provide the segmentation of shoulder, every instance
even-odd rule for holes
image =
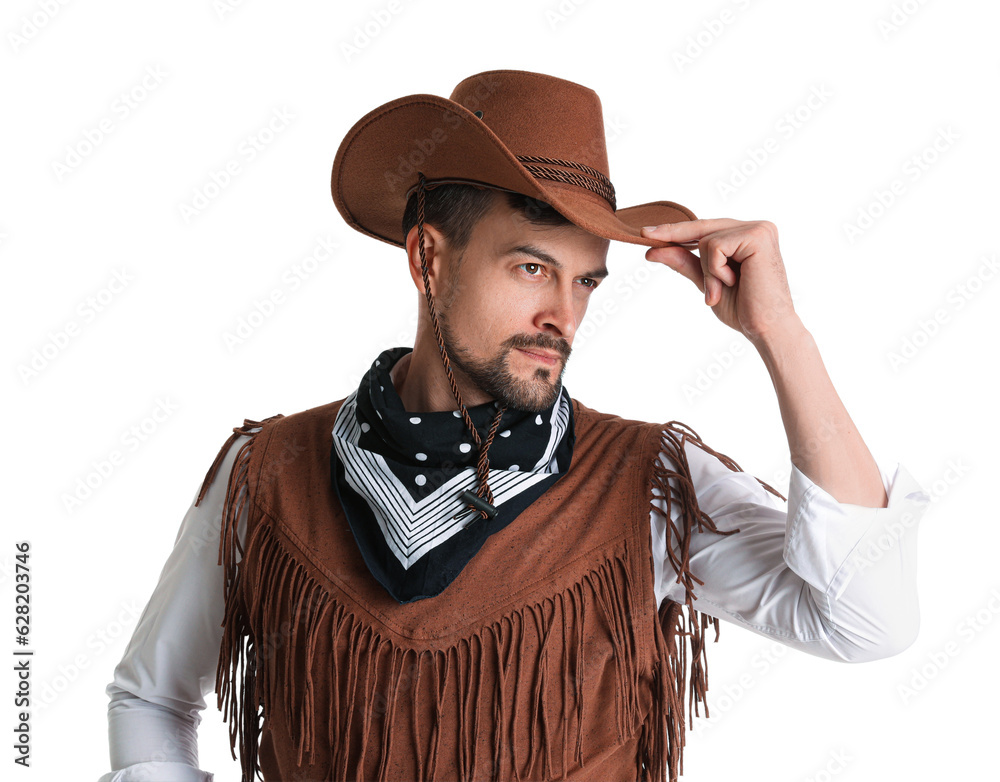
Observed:
[[[222,472],[227,478],[242,454],[249,460],[250,450],[258,440],[264,440],[265,447],[275,440],[280,446],[283,453],[289,449],[299,453],[308,447],[308,441],[330,435],[336,415],[345,399],[336,401],[297,412],[287,416],[279,413],[260,420],[246,418],[241,426],[233,427],[232,432],[222,446],[205,476],[195,504],[200,504],[218,473]]]
[[[616,414],[599,411],[584,404],[575,398],[571,398],[573,408],[574,422],[578,429],[581,427],[587,429],[592,428],[614,432],[623,432],[629,430],[644,430],[661,429],[663,425],[635,419],[625,418]]]
[[[715,450],[706,444],[692,427],[681,421],[650,422],[627,418],[593,409],[573,398],[574,417],[577,440],[589,443],[596,453],[612,447],[639,449],[652,461],[658,462],[656,470],[667,470],[671,478],[683,476],[690,482],[693,468],[704,483],[731,473],[743,472],[738,464],[725,454]],[[761,485],[776,494],[768,485]]]
[[[608,437],[630,437],[634,440],[644,439],[650,443],[650,447],[661,450],[678,451],[685,443],[692,442],[704,448],[704,445],[695,431],[687,425],[677,420],[654,422],[628,418],[594,409],[573,398],[574,425],[578,436],[582,435],[591,437],[599,440]]]
[[[598,411],[573,398],[574,433],[575,439],[573,462],[579,466],[585,465],[594,469],[610,469],[617,472],[626,464],[633,464],[638,471],[637,478],[641,478],[647,474],[660,448],[663,424],[622,417],[615,414]]]

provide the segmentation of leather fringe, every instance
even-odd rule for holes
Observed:
[[[207,472],[195,505],[200,504],[234,441],[244,434],[249,436],[236,455],[229,477],[222,516],[218,564],[223,567],[225,604],[223,624],[223,635],[216,675],[217,704],[229,726],[232,758],[237,759],[235,748],[239,743],[244,782],[251,782],[257,763],[260,729],[259,713],[260,691],[257,686],[258,651],[247,621],[247,614],[241,603],[240,571],[236,555],[241,559],[244,553],[238,534],[238,521],[248,499],[249,464],[256,432],[264,423],[283,417],[279,414],[260,421],[245,419],[243,425],[234,429]]]
[[[255,421],[245,418],[242,426],[233,428],[233,432],[221,448],[215,459],[206,474],[198,496],[194,504],[199,506],[220,467],[232,443],[242,435],[254,435],[253,429],[261,427],[263,423],[284,417],[279,414],[260,421]]]
[[[561,755],[559,774],[564,778],[571,763],[583,765],[582,728],[584,717],[584,621],[588,600],[598,606],[611,633],[617,679],[613,717],[620,741],[626,741],[640,723],[636,630],[631,615],[637,594],[629,574],[627,541],[621,554],[607,556],[573,584],[552,595],[508,613],[441,651],[403,647],[376,630],[335,599],[248,498],[249,463],[258,422],[247,420],[230,438],[205,480],[212,479],[230,443],[240,434],[252,435],[238,453],[230,477],[223,514],[220,560],[225,572],[224,628],[216,678],[218,705],[230,727],[231,751],[235,760],[238,745],[243,782],[251,782],[260,770],[258,754],[263,719],[271,709],[283,709],[291,736],[296,738],[298,763],[309,762],[315,752],[332,752],[332,773],[337,779],[364,778],[367,752],[379,751],[378,780],[386,780],[388,758],[401,726],[393,725],[404,663],[411,657],[416,679],[410,693],[411,737],[418,749],[418,780],[437,781],[442,714],[447,712],[446,700],[459,697],[459,768],[462,779],[472,779],[477,767],[477,737],[483,722],[492,719],[491,779],[523,778],[540,762],[548,778],[556,778],[553,759]],[[326,736],[318,737],[316,688],[312,675],[320,638],[332,641]],[[421,678],[431,677],[436,700],[428,737],[421,736],[416,697]],[[389,683],[382,719],[373,720],[372,699],[386,666]],[[517,757],[522,745],[509,734],[525,720],[531,740],[527,757]],[[250,534],[245,553],[236,532],[242,508],[247,507]],[[336,651],[342,635],[349,651],[345,688]],[[498,672],[492,689],[483,685],[483,661],[492,659]],[[524,646],[526,636],[537,642],[537,657],[527,660]],[[240,566],[245,555],[255,565],[251,581]],[[523,695],[528,694],[529,713],[517,714]],[[547,712],[562,715],[557,725],[547,724]],[[569,722],[575,713],[577,735],[569,737]],[[553,659],[549,648],[561,648],[562,654]],[[360,712],[360,724],[351,724]]]
[[[664,426],[660,439],[660,449],[678,469],[670,471],[656,458],[650,488],[650,508],[658,515],[665,517],[667,530],[667,556],[685,590],[686,618],[680,603],[667,599],[659,606],[653,635],[657,651],[657,661],[654,666],[654,693],[653,706],[640,736],[639,779],[654,782],[675,782],[683,772],[683,748],[686,742],[684,698],[687,690],[689,725],[693,727],[693,717],[698,715],[699,703],[705,704],[705,716],[710,717],[706,697],[708,687],[705,633],[710,625],[714,626],[716,643],[719,638],[719,620],[694,610],[694,583],[705,584],[690,571],[690,545],[692,532],[710,532],[726,536],[737,533],[738,529],[724,532],[717,529],[712,519],[699,508],[683,444],[690,442],[716,457],[732,471],[743,471],[735,461],[705,445],[694,431],[681,422],[671,421]],[[671,510],[674,502],[680,503],[680,530],[672,519]],[[665,501],[666,514],[653,501],[652,488],[660,491],[659,499]],[[757,479],[765,489],[784,500],[783,496],[767,484]],[[690,686],[688,690],[688,662],[690,658]],[[674,550],[676,542],[680,557]]]
[[[477,758],[477,738],[485,721],[492,720],[492,756],[485,764],[494,779],[526,777],[538,764],[548,779],[566,775],[572,762],[583,766],[584,618],[586,601],[594,601],[611,631],[617,681],[613,716],[620,741],[625,742],[641,721],[638,693],[637,639],[629,608],[635,596],[627,566],[627,552],[607,557],[566,589],[509,613],[440,651],[405,647],[382,635],[328,593],[267,520],[256,526],[247,545],[247,556],[258,565],[253,583],[247,583],[248,622],[240,617],[238,594],[227,594],[223,648],[217,680],[230,707],[223,717],[243,725],[243,732],[229,733],[234,746],[239,737],[244,782],[250,782],[256,769],[258,733],[249,729],[258,721],[257,697],[262,697],[265,716],[281,692],[290,735],[298,738],[298,762],[309,761],[318,742],[312,670],[317,640],[346,638],[349,651],[345,687],[335,664],[331,670],[327,732],[320,752],[332,747],[332,773],[336,779],[365,779],[366,754],[378,750],[380,759],[376,780],[385,780],[393,740],[405,740],[393,722],[399,697],[399,680],[404,661],[411,657],[415,681],[410,694],[412,740],[425,752],[417,751],[418,779],[430,782],[441,779],[438,768],[442,715],[448,712],[446,701],[458,697],[459,778],[471,780],[483,761]],[[280,672],[275,669],[275,655],[265,650],[256,668],[244,667],[241,681],[238,664],[253,651],[254,637],[273,638],[291,634]],[[421,678],[430,677],[436,697],[428,736],[421,735],[416,696]],[[387,667],[385,711],[376,728],[371,705]],[[527,757],[518,755],[524,744],[511,738],[510,731],[525,720],[529,736]],[[483,661],[493,659],[498,673],[493,688],[483,687]],[[278,626],[281,605],[291,604],[292,628]],[[528,659],[523,645],[527,636],[538,642],[537,656]],[[549,651],[562,635],[562,653],[553,660]],[[517,714],[526,693],[530,704],[528,714]],[[575,736],[569,736],[570,717],[576,712]],[[558,724],[548,724],[547,714],[561,714]]]

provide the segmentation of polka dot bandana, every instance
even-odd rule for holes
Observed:
[[[345,399],[335,420],[331,453],[332,480],[361,553],[371,573],[400,604],[430,597],[441,593],[480,549],[488,537],[510,524],[569,469],[574,441],[572,403],[564,386],[551,406],[539,413],[507,407],[489,452],[490,471],[489,482],[498,512],[496,518],[485,520],[459,497],[465,489],[476,492],[478,452],[458,411],[406,412],[389,376],[392,366],[413,348],[399,347],[382,351],[362,380],[358,389]],[[492,401],[467,409],[484,441],[498,406]]]

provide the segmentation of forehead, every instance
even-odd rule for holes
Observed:
[[[504,196],[496,198],[491,208],[476,225],[469,242],[479,249],[495,256],[504,256],[527,246],[541,248],[540,260],[573,261],[585,265],[604,264],[611,240],[588,233],[574,224],[548,225],[531,222],[520,210],[509,206]]]

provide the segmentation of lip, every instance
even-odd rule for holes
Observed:
[[[550,365],[556,364],[558,360],[558,356],[553,354],[531,351],[524,349],[517,349],[521,352],[543,363]]]

